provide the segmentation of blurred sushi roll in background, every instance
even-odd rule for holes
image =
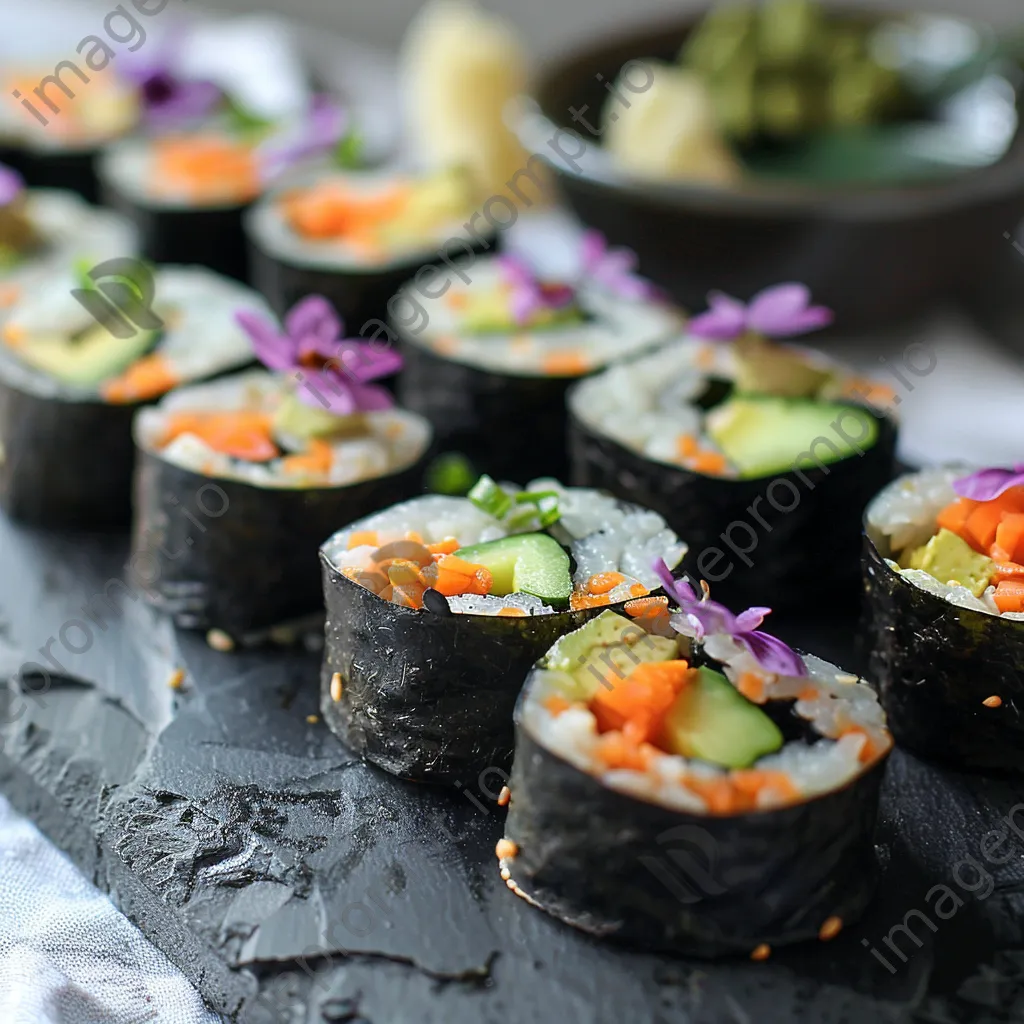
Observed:
[[[748,307],[723,295],[713,296],[713,309],[689,323],[689,336],[650,355],[624,362],[578,385],[568,394],[572,481],[632,499],[660,512],[691,544],[686,566],[731,602],[771,600],[774,605],[790,606],[813,601],[826,592],[835,604],[856,602],[862,513],[868,502],[894,475],[897,425],[890,411],[894,404],[892,390],[859,376],[816,351],[771,340],[821,327],[831,319],[828,310],[811,306],[806,288],[785,284],[762,292]]]
[[[663,565],[659,573],[672,602],[634,619],[609,610],[553,645],[530,674],[516,710],[516,746],[505,835],[496,848],[503,878],[513,892],[569,924],[593,934],[680,954],[706,956],[745,954],[761,960],[776,946],[832,936],[859,918],[872,896],[878,871],[872,842],[885,763],[893,744],[876,694],[867,683],[816,657],[799,655],[758,627],[770,609],[752,608],[739,615],[671,578]]]
[[[371,382],[394,374],[400,364],[399,356],[343,337],[343,326],[324,297],[312,296],[291,311],[282,330],[264,314],[238,309],[247,349],[271,371],[253,370],[175,392],[137,417],[134,435],[141,455],[136,483],[135,552],[151,552],[160,566],[147,597],[184,628],[217,630],[242,643],[264,640],[272,629],[318,613],[322,604],[317,548],[339,525],[417,493],[422,488],[423,460],[430,443],[430,427],[422,418],[395,407],[387,390]]]
[[[392,320],[406,362],[398,385],[402,403],[426,416],[434,426],[439,449],[461,451],[480,470],[500,478],[523,479],[536,473],[568,478],[566,395],[571,383],[612,363],[663,343],[681,332],[684,316],[635,272],[635,256],[623,250],[609,250],[603,238],[593,231],[584,237],[577,267],[568,275],[544,275],[523,255],[490,256],[465,266],[462,278],[449,274],[443,287],[410,280],[397,295],[397,307],[421,309],[422,315],[411,328]]]
[[[1024,467],[972,471],[964,467],[934,468],[898,478],[869,505],[865,519],[864,585],[872,677],[877,681],[898,742],[914,752],[959,769],[1019,773],[1024,772],[1024,731],[1017,710],[1024,699]]]
[[[242,366],[253,360],[248,338],[234,319],[239,307],[261,312],[267,307],[253,291],[201,268],[165,267],[154,271],[137,261],[119,257],[98,265],[99,276],[65,270],[32,278],[3,317],[0,344],[0,506],[13,517],[34,525],[84,530],[126,527],[129,521],[134,450],[131,433],[131,418],[139,407],[188,382],[202,380]]]
[[[419,781],[466,782],[487,767],[507,768],[513,755],[512,710],[528,669],[553,642],[609,606],[643,615],[660,583],[651,566],[657,558],[677,565],[686,547],[659,515],[592,490],[568,488],[551,479],[534,480],[524,492],[484,476],[466,498],[432,495],[417,498],[355,522],[330,538],[321,550],[327,616],[321,699],[323,718],[349,749],[393,774]]]
[[[299,181],[279,188],[255,205],[246,218],[254,283],[277,311],[289,308],[305,294],[324,294],[359,333],[384,335],[386,317],[418,319],[418,309],[400,313],[392,298],[406,280],[433,265],[468,258],[493,244],[494,232],[485,223],[478,236],[464,228],[472,212],[476,194],[470,178],[459,169],[422,172],[387,171],[357,173],[326,169],[306,175]],[[370,332],[371,322],[380,325]]]

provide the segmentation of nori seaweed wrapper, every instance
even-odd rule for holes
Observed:
[[[248,247],[243,228],[243,219],[248,204],[213,208],[197,207],[192,209],[163,207],[141,203],[126,195],[106,180],[102,184],[103,201],[131,221],[139,234],[141,255],[157,264],[201,265],[229,277],[245,282],[249,280]]]
[[[477,470],[500,480],[519,480],[546,477],[566,480],[569,475],[566,393],[578,378],[513,375],[487,371],[443,356],[400,334],[400,350],[405,361],[398,382],[398,402],[425,417],[434,428],[436,449],[440,452],[455,451],[465,454]],[[633,494],[620,494],[633,500]]]
[[[323,604],[317,555],[320,544],[342,525],[417,494],[422,486],[423,459],[396,473],[344,486],[302,489],[262,488],[239,480],[209,477],[176,465],[151,452],[140,450],[135,486],[134,555],[148,554],[151,567],[142,569],[148,600],[171,615],[181,628],[219,628],[236,639],[317,612]]]
[[[139,404],[108,404],[97,398],[64,397],[33,385],[34,376],[0,352],[0,507],[11,517],[32,525],[57,529],[110,530],[127,528],[131,518],[131,489],[135,452],[130,425]]]
[[[523,726],[521,702],[517,712],[515,761],[509,785],[512,797],[504,835],[519,846],[515,857],[503,861],[517,892],[560,920],[593,934],[676,954],[706,956],[748,955],[763,942],[775,947],[816,938],[822,925],[833,914],[849,925],[862,915],[874,892],[878,872],[873,840],[885,759],[843,787],[793,806],[733,816],[705,816],[671,809],[612,790],[539,744]]]
[[[861,519],[868,502],[896,475],[897,428],[893,420],[864,407],[879,423],[877,442],[862,454],[830,465],[748,480],[711,477],[648,459],[611,438],[598,434],[569,411],[569,439],[572,485],[603,489],[660,513],[678,535],[686,538],[690,546],[683,568],[701,579],[700,555],[713,547],[725,552],[723,560],[708,563],[708,580],[715,598],[731,605],[768,604],[776,608],[807,605],[827,595],[831,606],[857,606],[859,578]],[[787,480],[799,493],[799,501],[788,513],[770,505],[767,495],[774,480]],[[793,491],[786,487],[776,502],[784,508],[792,504]],[[741,556],[723,540],[723,534],[729,530],[736,550],[750,549]],[[756,515],[749,510],[757,502]]]
[[[870,649],[870,677],[878,683],[892,733],[901,745],[922,756],[958,769],[1017,774],[1024,772],[1024,725],[1019,714],[1024,705],[1024,622],[956,606],[938,596],[922,590],[890,568],[870,538],[864,537],[865,641]],[[1002,698],[998,708],[985,707],[982,702],[993,695]]]
[[[90,203],[98,203],[100,199],[100,189],[97,170],[99,150],[32,150],[26,147],[9,144],[0,146],[0,161],[18,171],[24,178],[28,187],[60,189],[76,192]]]

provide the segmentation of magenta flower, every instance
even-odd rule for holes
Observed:
[[[953,489],[958,496],[981,502],[991,501],[999,497],[1012,487],[1024,485],[1024,464],[1018,464],[1011,469],[993,468],[983,469],[953,482]]]
[[[626,248],[610,249],[606,239],[599,231],[589,230],[584,235],[581,248],[582,276],[603,286],[615,295],[632,300],[650,300],[658,295],[658,289],[650,282],[636,274],[638,259],[635,253]]]
[[[391,350],[381,351],[357,339],[342,339],[343,325],[326,297],[314,295],[303,299],[285,317],[283,333],[271,322],[250,311],[237,311],[236,320],[249,336],[257,359],[270,369],[279,372],[294,372],[301,385],[297,390],[298,399],[309,406],[319,406],[337,415],[388,409],[394,404],[389,392],[368,382],[394,374],[402,367],[402,358]]]
[[[568,285],[543,283],[532,268],[523,258],[512,254],[504,254],[496,258],[504,280],[511,285],[510,307],[514,321],[520,325],[527,325],[533,317],[542,311],[563,309],[571,305],[575,298],[574,289]]]
[[[708,296],[709,310],[691,320],[689,330],[692,335],[711,340],[732,340],[749,331],[769,337],[789,337],[811,332],[833,323],[834,315],[827,307],[811,305],[810,291],[804,284],[790,283],[767,288],[756,295],[748,305],[721,292],[713,292]]]
[[[0,164],[0,206],[7,206],[21,195],[25,188],[24,180],[18,172],[4,164]]]
[[[684,580],[675,580],[663,559],[659,559],[653,566],[667,594],[679,604],[681,615],[699,640],[712,635],[730,636],[745,648],[764,671],[792,677],[806,677],[808,672],[805,664],[798,654],[782,641],[758,629],[772,609],[765,607],[754,607],[736,615],[723,605],[706,597],[699,599],[690,584]],[[678,629],[675,621],[677,617],[673,617],[673,626]]]
[[[347,129],[349,119],[346,111],[335,99],[325,94],[314,95],[307,117],[293,130],[286,131],[270,137],[258,147],[257,154],[262,176],[266,182],[272,180],[302,161],[324,154],[339,144]]]

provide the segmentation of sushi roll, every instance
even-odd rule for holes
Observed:
[[[466,223],[472,214],[477,193],[470,177],[461,171],[360,173],[329,169],[306,173],[266,195],[245,218],[255,285],[279,313],[309,293],[325,294],[360,334],[382,336],[387,315],[398,316],[393,295],[402,284],[426,266],[472,256],[474,252],[491,246],[494,231],[483,226],[481,235],[466,236]],[[420,309],[414,306],[410,319],[416,321]],[[380,325],[376,331],[369,330],[375,320]]]
[[[59,190],[26,188],[23,176],[13,168],[0,164],[0,280],[3,284],[1,307],[11,306],[34,279],[44,279],[64,272],[69,266],[84,260],[99,262],[113,258],[132,256],[137,250],[137,239],[131,226],[116,214],[90,206],[75,193]]]
[[[248,338],[234,320],[237,309],[264,310],[262,300],[249,290],[200,268],[166,267],[154,272],[136,261],[117,258],[100,265],[105,274],[79,278],[67,271],[32,278],[18,301],[7,311],[0,329],[0,508],[15,518],[34,525],[85,530],[126,527],[130,519],[131,482],[134,459],[131,422],[136,409],[184,383],[205,379],[244,365],[253,359]]]
[[[725,296],[713,296],[713,309],[689,323],[688,336],[650,355],[620,364],[577,385],[569,394],[571,478],[580,485],[600,487],[659,511],[691,544],[687,567],[730,603],[770,600],[779,607],[805,604],[827,592],[833,605],[854,605],[858,596],[861,516],[869,500],[894,476],[897,423],[890,410],[899,402],[893,389],[858,376],[820,353],[774,340],[812,330],[831,321],[829,310],[811,305],[807,288],[793,284],[767,289],[746,306]]]
[[[132,83],[117,75],[112,68],[99,72],[62,67],[62,78],[56,79],[52,61],[49,67],[24,67],[5,75],[7,101],[0,105],[0,158],[23,174],[31,187],[72,190],[90,202],[98,201],[97,159],[104,146],[130,133],[139,123],[142,108],[138,92]]]
[[[571,925],[596,935],[688,956],[748,955],[761,960],[775,947],[804,940],[827,939],[861,916],[872,895],[877,875],[873,838],[885,763],[893,743],[875,692],[868,684],[816,657],[798,654],[759,628],[769,608],[752,608],[738,615],[658,569],[676,610],[664,601],[646,615],[630,618],[610,609],[560,640],[537,662],[516,708],[516,746],[505,835],[496,848],[502,876],[515,894]]]
[[[973,472],[962,467],[935,468],[903,476],[882,491],[868,507],[865,518],[864,580],[871,667],[898,742],[916,753],[959,769],[1018,774],[1024,771],[1024,729],[1017,710],[1024,704],[1024,467],[994,468]]]
[[[197,262],[242,281],[248,279],[247,245],[242,225],[245,211],[270,185],[297,164],[324,155],[339,145],[346,132],[346,116],[335,101],[325,96],[314,97],[306,116],[277,123],[254,117],[226,101],[216,89],[212,96],[215,106],[201,122],[186,129],[167,127],[111,145],[100,160],[100,172],[104,201],[131,219],[141,233],[143,255],[156,262]],[[198,94],[195,102],[209,104],[211,97]]]
[[[421,308],[424,314],[413,330],[396,324],[406,362],[398,388],[402,403],[426,416],[434,426],[440,449],[463,452],[480,470],[502,478],[521,479],[530,472],[562,478],[568,477],[566,394],[571,384],[609,364],[669,340],[680,332],[684,318],[631,270],[636,258],[625,250],[609,251],[600,233],[590,231],[584,239],[579,266],[567,279],[545,279],[525,257],[510,254],[483,258],[465,271],[470,284],[451,279],[448,287],[423,288],[418,280],[407,283],[398,296],[400,308]]]
[[[173,616],[183,628],[215,630],[235,643],[262,641],[275,628],[316,613],[323,607],[317,554],[320,544],[342,523],[408,497],[421,489],[424,455],[430,443],[430,427],[419,417],[394,407],[389,393],[371,382],[394,373],[401,364],[397,354],[343,338],[343,326],[324,297],[308,297],[287,316],[283,331],[265,316],[242,310],[238,317],[255,355],[271,372],[254,370],[176,391],[137,417],[134,432],[139,452],[133,549],[139,558],[151,558],[151,580],[144,581],[150,601]]]
[[[658,515],[591,490],[566,488],[554,480],[537,480],[522,491],[482,477],[467,497],[422,496],[357,521],[331,537],[320,549],[327,616],[321,695],[324,721],[354,753],[394,774],[417,781],[466,784],[486,767],[507,768],[513,755],[512,710],[528,668],[560,637],[610,606],[642,612],[659,581],[650,568],[656,556],[676,565],[686,548]]]

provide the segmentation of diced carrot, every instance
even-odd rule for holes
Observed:
[[[630,586],[630,595],[634,598],[641,598],[647,595],[649,592],[648,588],[638,581]]]
[[[119,376],[107,382],[102,389],[103,398],[114,404],[125,404],[152,399],[163,395],[178,385],[180,380],[177,374],[164,357],[157,352],[138,360]]]
[[[995,602],[1001,613],[1010,612],[1024,612],[1024,581],[1014,580],[1005,580],[997,585],[994,595]]]
[[[3,327],[3,337],[6,343],[11,347],[19,347],[25,339],[26,333],[20,325],[11,321]]]
[[[685,779],[685,785],[704,799],[710,813],[715,814],[733,814],[753,806],[753,801],[746,795],[737,790],[727,776],[704,778],[692,776]]]
[[[543,359],[542,364],[543,371],[550,376],[563,377],[576,377],[584,375],[590,371],[592,365],[584,352],[567,351],[560,353],[552,353]]]
[[[959,498],[941,510],[937,518],[937,524],[940,529],[946,529],[963,537],[967,519],[978,503],[965,498]]]
[[[705,451],[694,458],[692,464],[694,471],[711,476],[719,476],[724,474],[728,465],[727,461],[721,453]]]
[[[687,434],[677,436],[676,446],[678,455],[682,459],[690,459],[697,455],[699,451],[699,447],[697,439],[693,435]]]
[[[804,687],[797,696],[797,699],[801,701],[811,701],[816,699],[820,696],[820,692],[818,688],[812,685]]]
[[[552,695],[543,701],[544,706],[552,716],[557,716],[572,706],[571,702],[565,698],[557,695]]]
[[[865,740],[859,755],[859,761],[865,764],[869,763],[877,758],[883,752],[877,748],[869,733],[859,726],[850,726],[840,732],[840,738],[850,735],[862,735]]]
[[[595,756],[610,769],[624,769],[638,771],[646,771],[654,757],[660,753],[652,745],[637,740],[618,731],[612,731],[600,736],[595,749]]]
[[[998,500],[978,504],[971,512],[966,521],[963,537],[973,547],[981,553],[987,554],[995,541],[997,529],[1005,512],[1004,505]]]
[[[424,541],[421,535],[415,531],[408,531],[406,534],[405,539],[418,544],[423,545]]]
[[[574,591],[570,596],[570,611],[576,611],[590,608],[601,607],[611,603],[607,594],[590,594],[583,591]]]
[[[434,556],[452,554],[459,549],[460,545],[457,539],[453,537],[448,537],[441,541],[432,544],[426,545],[428,551]]]
[[[1024,562],[1024,513],[1005,513],[997,528],[996,533],[995,545],[1009,556],[1009,560],[1018,563]]]
[[[9,308],[14,305],[20,298],[22,291],[22,287],[12,282],[8,282],[0,285],[0,308]]]
[[[265,414],[252,412],[238,411],[218,413],[181,412],[171,416],[163,440],[164,446],[182,434],[188,433],[196,435],[214,450],[242,460],[257,462],[263,462],[275,458],[279,452],[271,437],[271,417]]]
[[[514,607],[506,607],[500,609],[497,613],[497,617],[525,617],[527,613],[523,609]]]
[[[613,675],[608,681],[610,686],[600,688],[589,704],[596,718],[599,731],[604,732],[623,728],[627,722],[632,723],[644,741],[651,741],[659,733],[664,718],[680,690],[690,682],[696,674],[683,659],[671,661],[641,663],[625,678]]]
[[[737,690],[750,701],[760,704],[766,700],[765,689],[766,680],[760,673],[747,671],[741,674],[737,683]]]
[[[225,195],[231,195],[246,199],[256,196],[260,190],[260,181],[252,146],[217,136],[197,136],[193,135],[163,139],[155,143],[154,152],[159,179],[173,189],[184,189],[197,198]]]
[[[605,594],[612,590],[617,586],[625,581],[625,577],[619,572],[610,571],[601,573],[591,576],[586,585],[586,590],[592,594]]]
[[[667,611],[669,600],[664,596],[660,596],[631,600],[624,605],[624,609],[629,616],[636,618],[645,616],[658,611]]]
[[[296,475],[307,475],[317,477],[326,477],[330,472],[333,463],[334,453],[330,444],[322,439],[311,439],[309,451],[303,454],[291,456],[282,461],[282,468],[285,473]]]
[[[1003,493],[998,500],[1007,511],[1012,512],[1024,512],[1024,485],[1020,485],[1009,489]]]
[[[786,799],[791,799],[798,796],[799,792],[788,775],[781,771],[757,770],[738,770],[731,773],[731,781],[735,788],[755,798],[754,802],[756,807],[756,797],[764,788],[770,788]]]
[[[378,531],[368,530],[370,531],[354,531],[350,536],[348,546],[349,550],[362,546],[372,546],[377,547],[379,544]]]
[[[401,216],[411,196],[411,189],[405,185],[398,185],[378,195],[361,195],[335,183],[325,183],[287,195],[282,202],[282,211],[286,219],[297,233],[309,238],[346,238],[351,241],[373,244],[382,225]]]
[[[450,309],[457,311],[465,310],[469,303],[469,297],[467,293],[459,291],[450,291],[446,299],[446,303]]]
[[[455,596],[463,594],[485,595],[489,593],[493,585],[493,577],[490,571],[483,566],[468,562],[450,554],[441,556],[435,563],[424,570],[424,577],[428,584],[445,596]]]
[[[1024,582],[1024,564],[1018,564],[1007,561],[998,560],[997,568],[993,580],[996,584],[1006,581],[1020,581]]]

